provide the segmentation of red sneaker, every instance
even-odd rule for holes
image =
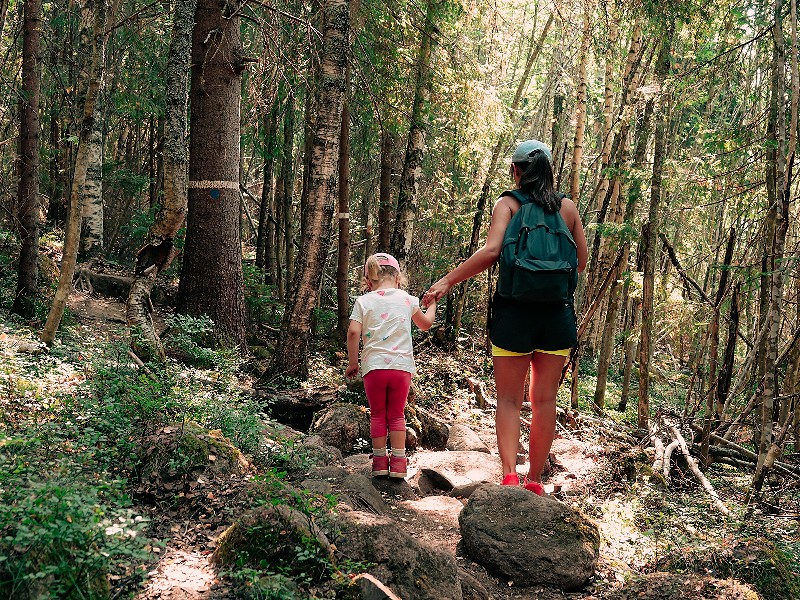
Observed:
[[[507,473],[503,479],[501,485],[508,486],[508,485],[515,486],[520,486],[519,478],[517,473]]]
[[[544,489],[542,484],[538,482],[532,481],[528,481],[526,476],[524,484],[524,488],[540,496],[544,496]]]
[[[389,456],[385,455],[381,456],[372,455],[372,477],[381,476],[385,476],[389,474]]]
[[[389,469],[389,476],[392,478],[405,478],[407,469],[407,457],[403,456],[396,456],[392,455],[390,458]]]

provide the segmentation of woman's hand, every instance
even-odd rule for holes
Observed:
[[[358,374],[359,366],[357,362],[353,363],[351,362],[348,366],[345,373],[346,378],[351,379],[355,379]]]
[[[427,308],[430,303],[437,301],[446,296],[449,292],[452,286],[446,275],[445,276],[433,284],[423,296],[422,301],[423,308]]]

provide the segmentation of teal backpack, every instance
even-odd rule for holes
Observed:
[[[578,277],[577,264],[577,247],[569,229],[558,211],[551,213],[519,190],[505,191],[502,195],[511,195],[521,202],[521,207],[514,215],[507,226],[499,259],[499,279],[497,291],[500,296],[518,301],[549,304],[572,303]]]

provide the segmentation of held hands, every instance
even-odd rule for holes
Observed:
[[[422,301],[422,305],[425,309],[430,304],[439,300],[448,294],[452,286],[446,276],[445,276],[433,284],[423,296]]]

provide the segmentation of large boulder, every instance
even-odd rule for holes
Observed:
[[[246,514],[223,533],[211,558],[212,562],[221,567],[242,564],[257,568],[265,564],[289,574],[302,573],[315,577],[325,574],[333,556],[333,548],[324,533],[304,514],[285,504],[260,506]]]
[[[364,450],[360,449],[356,445],[370,444],[370,424],[368,411],[365,407],[347,403],[335,403],[316,415],[311,426],[310,432],[319,436],[325,445],[334,447],[345,455]]]
[[[455,497],[469,497],[477,487],[485,483],[501,481],[502,473],[502,467],[499,457],[482,452],[472,451],[456,451],[452,452],[434,452],[417,455],[416,466],[419,472],[412,479],[412,484],[417,486],[423,494],[446,492]]]
[[[597,526],[578,511],[546,496],[538,496],[520,487],[491,485],[485,485],[477,488],[460,514],[459,521],[464,547],[471,558],[489,569],[511,580],[518,586],[544,585],[569,590],[578,589],[586,585],[594,573],[598,557],[600,538]]]
[[[343,553],[343,557],[352,561],[361,561],[376,565],[367,571],[384,584],[400,598],[418,600],[463,600],[458,568],[455,558],[444,550],[425,545],[404,532],[392,518],[356,511],[341,513],[332,523],[335,536],[331,538],[337,549]]]
[[[387,503],[373,485],[370,479],[359,473],[352,473],[342,467],[328,466],[311,469],[307,479],[302,482],[303,488],[322,494],[333,494],[337,496],[340,507],[349,510],[359,510],[381,514],[386,514],[389,510]]]
[[[474,431],[466,425],[462,423],[456,423],[449,427],[449,434],[446,445],[446,449],[452,451],[475,451],[489,453],[490,451],[488,447]]]

